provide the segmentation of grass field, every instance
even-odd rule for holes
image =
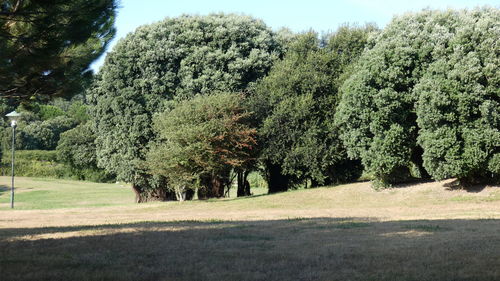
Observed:
[[[367,182],[331,187],[291,191],[286,193],[265,195],[263,189],[255,190],[253,197],[189,202],[153,202],[145,204],[133,204],[133,194],[129,188],[119,185],[42,179],[16,178],[16,210],[8,209],[10,177],[0,177],[0,280],[303,280],[500,280],[500,187],[482,187],[472,192],[461,190],[448,190],[445,182],[416,184],[377,192],[372,190]]]

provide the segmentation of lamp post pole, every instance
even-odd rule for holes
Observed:
[[[21,115],[21,114],[15,111],[12,112],[6,115],[11,121],[12,133],[12,147],[11,145],[12,152],[11,173],[12,177],[11,188],[11,197],[10,202],[11,208],[14,208],[14,170],[15,150],[15,136],[17,124],[17,121]]]
[[[12,138],[12,152],[11,171],[12,178],[11,181],[11,201],[10,199],[11,208],[14,208],[14,171],[15,149],[15,136],[16,128],[17,126],[16,121],[13,120],[11,123],[12,129],[13,129],[12,132],[13,133]]]

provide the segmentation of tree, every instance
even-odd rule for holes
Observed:
[[[439,180],[456,176],[462,184],[482,182],[499,179],[500,173],[499,159],[500,155],[500,47],[497,42],[500,37],[500,11],[492,9],[465,12],[459,14],[461,23],[456,29],[455,34],[449,42],[444,55],[428,66],[419,82],[413,90],[419,98],[416,104],[417,120],[419,131],[418,143],[423,147],[423,165],[432,177]]]
[[[83,123],[87,122],[90,118],[88,114],[88,107],[84,102],[80,101],[75,101],[73,102],[72,102],[68,109],[68,113],[67,111],[68,116],[74,119],[79,123]]]
[[[327,46],[322,47],[316,33],[306,33],[295,39],[283,60],[275,64],[269,74],[258,86],[253,97],[254,110],[258,113],[262,121],[259,133],[262,143],[262,159],[267,169],[269,192],[286,191],[291,184],[310,179],[314,185],[338,183],[353,180],[360,176],[362,168],[358,160],[349,160],[339,138],[333,119],[339,98],[338,85],[342,75],[349,65],[358,58],[365,46],[369,32],[374,31],[374,27],[370,25],[365,27],[342,27],[328,38]],[[349,165],[350,169],[341,169],[345,165]]]
[[[148,145],[156,138],[151,126],[153,113],[165,111],[165,102],[174,99],[185,99],[199,94],[203,95],[218,91],[240,92],[246,89],[248,85],[263,76],[268,71],[281,49],[273,34],[262,22],[249,17],[233,15],[214,14],[207,16],[184,16],[141,27],[119,42],[107,58],[90,92],[89,100],[92,104],[90,112],[97,136],[96,143],[98,165],[122,181],[131,182],[139,194],[147,198],[150,191],[167,188],[149,182],[150,175],[143,169],[142,165]]]
[[[250,162],[254,161],[254,154],[256,143],[256,130],[250,126],[249,119],[251,115],[243,106],[244,97],[240,94],[221,93],[205,96],[196,96],[195,98],[178,103],[174,108],[159,115],[154,119],[154,128],[159,137],[147,155],[146,162],[152,174],[165,176],[175,190],[178,198],[182,200],[181,194],[188,188],[193,189],[198,184],[202,188],[198,193],[198,198],[223,197],[225,189],[230,184],[229,173],[232,169],[242,168]]]
[[[113,25],[117,6],[114,0],[48,0],[44,1],[24,0],[7,0],[0,3],[0,97],[12,99],[18,102],[32,98],[44,98],[56,96],[72,95],[78,92],[92,74],[88,65],[102,54],[115,32]]]
[[[498,47],[494,47],[491,43],[480,44],[482,34],[493,31],[492,38],[498,38],[498,10],[487,8],[468,11],[434,11],[428,10],[395,18],[378,36],[372,38],[368,44],[372,47],[363,54],[349,77],[342,86],[342,99],[335,118],[341,129],[341,136],[350,157],[361,159],[368,172],[375,177],[374,187],[386,186],[407,180],[412,177],[427,178],[429,173],[437,178],[444,176],[461,176],[456,173],[442,173],[436,170],[434,157],[441,159],[448,157],[444,151],[450,148],[461,150],[464,143],[449,133],[458,127],[453,122],[461,122],[460,126],[480,128],[473,122],[482,122],[488,120],[479,118],[479,111],[473,106],[481,104],[478,100],[495,95],[489,94],[479,95],[468,87],[475,84],[465,81],[477,81],[499,76],[489,69],[498,69],[498,57],[489,64],[484,60],[484,77],[474,76],[474,71],[466,71],[471,77],[462,76],[464,80],[451,77],[454,82],[442,78],[445,72],[454,68],[464,70],[469,66],[480,67],[480,63],[471,65],[467,60],[460,61],[453,58],[453,52],[456,56],[467,55],[461,49],[475,52],[484,47],[491,48],[488,54],[498,54]],[[486,151],[492,149],[492,155],[482,158],[483,167],[499,147],[493,144],[479,144],[480,149]],[[486,86],[498,89],[498,78],[476,84]],[[447,99],[446,96],[450,96],[450,92],[464,91],[463,98]],[[459,166],[455,152],[450,152],[448,162]],[[489,97],[490,101],[482,109],[487,111],[496,106]],[[483,128],[495,128],[495,121],[488,121]],[[446,70],[442,64],[457,63]],[[460,118],[475,111],[472,118]],[[472,25],[477,29],[467,31]],[[471,144],[475,141],[472,136],[469,140]],[[455,128],[448,131],[447,125]],[[468,99],[477,101],[469,104]],[[463,101],[467,105],[461,109]],[[451,118],[452,122],[448,123],[447,118]],[[459,111],[456,117],[451,116]]]

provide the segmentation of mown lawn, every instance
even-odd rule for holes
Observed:
[[[443,183],[424,183],[377,192],[371,190],[368,183],[363,183],[295,191],[272,195],[259,194],[249,198],[232,198],[217,200],[183,202],[155,202],[137,205],[132,203],[133,195],[129,188],[114,184],[99,184],[82,182],[21,178],[16,181],[19,187],[15,211],[8,208],[8,190],[0,190],[0,280],[472,280],[500,280],[500,187],[483,187],[473,192],[461,190],[448,190]],[[9,177],[0,178],[0,185],[8,186]]]
[[[87,182],[80,182],[67,180],[42,178],[15,177],[15,209],[20,210],[37,210],[63,208],[88,207],[108,206],[133,204],[134,197],[129,187],[122,184],[106,184]],[[11,177],[0,177],[0,209],[10,208],[10,197]]]

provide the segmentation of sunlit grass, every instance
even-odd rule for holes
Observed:
[[[128,186],[117,184],[106,184],[65,180],[57,179],[37,178],[15,177],[15,209],[21,210],[71,208],[80,207],[93,207],[112,206],[128,204],[133,204],[134,200],[133,194]],[[10,197],[10,177],[0,177],[0,209],[4,209],[9,207]]]

